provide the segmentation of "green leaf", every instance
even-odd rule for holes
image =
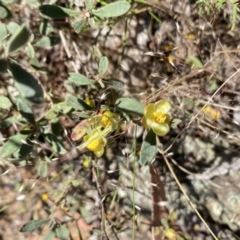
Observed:
[[[36,0],[24,0],[25,3],[30,5],[31,6],[35,8],[38,8],[41,4]]]
[[[43,102],[43,92],[42,88],[38,82],[34,77],[33,75],[28,72],[19,65],[14,61],[10,61],[9,65],[10,67],[9,71],[10,70],[12,74],[15,81],[16,86],[21,95],[29,101],[35,104],[38,104]]]
[[[40,34],[43,35],[47,36],[48,34],[54,31],[54,29],[51,24],[50,24],[48,19],[43,19],[43,22],[41,22],[39,29]]]
[[[63,18],[78,16],[80,13],[76,11],[75,11],[65,8],[57,6],[49,5],[43,5],[39,7],[39,9],[43,16],[46,17],[56,19],[65,19]]]
[[[73,27],[75,32],[78,34],[81,32],[84,25],[86,21],[85,19],[80,19],[82,20],[77,20],[72,23],[72,27]]]
[[[7,128],[17,121],[16,117],[15,116],[11,116],[13,117],[10,117],[0,121],[0,128],[2,129],[6,129]]]
[[[40,40],[35,43],[34,46],[39,47],[44,47],[42,48],[49,47],[50,47],[54,45],[58,44],[62,41],[61,40],[59,37],[51,37],[43,36]]]
[[[7,52],[7,53],[11,54],[11,53],[15,52],[24,46],[27,42],[30,36],[30,32],[29,31],[25,25],[21,26],[23,27],[18,28],[17,32],[13,34],[8,43]]]
[[[28,222],[21,227],[20,232],[31,232],[35,230],[36,230],[41,227],[49,221],[50,220],[45,219],[42,219],[38,220],[33,220]]]
[[[173,129],[177,128],[177,125],[183,121],[180,119],[173,119],[173,121],[171,123],[171,128],[173,128]]]
[[[95,27],[96,25],[96,23],[94,17],[90,17],[89,19],[88,17],[88,22],[91,27]]]
[[[72,108],[65,102],[61,102],[59,103],[54,105],[51,109],[46,112],[45,117],[46,119],[50,120],[54,119],[60,115],[61,114],[66,114],[70,112]]]
[[[18,134],[16,135],[15,135],[9,138],[8,140],[3,146],[1,150],[0,156],[5,157],[6,157],[12,154],[18,150],[22,145],[24,143],[21,141],[25,141],[28,136],[26,135]]]
[[[124,89],[123,90],[124,86],[124,83],[121,81],[117,79],[104,79],[102,80],[105,85],[107,85],[108,88],[114,89],[118,91],[123,91]]]
[[[0,108],[5,109],[10,109],[12,105],[11,100],[10,102],[9,98],[2,96],[0,96]]]
[[[38,175],[41,177],[46,177],[48,174],[48,168],[47,161],[45,160],[41,160],[39,166],[37,167]]]
[[[8,61],[9,60],[5,59],[0,58],[0,72],[6,72],[8,67]]]
[[[22,145],[18,150],[19,151],[14,152],[13,155],[15,158],[19,159],[23,159],[25,158],[32,152],[33,148],[33,144],[30,140],[29,137],[26,141],[26,145],[24,142]]]
[[[203,67],[203,65],[201,61],[199,60],[200,59],[194,56],[188,56],[186,60],[186,63],[192,63],[193,64],[195,69],[198,69]]]
[[[109,4],[96,10],[94,9],[93,8],[92,13],[98,17],[103,18],[115,17],[120,16],[124,14],[129,10],[131,6],[128,2],[124,1],[118,1]]]
[[[65,149],[62,141],[58,139],[55,135],[49,133],[45,135],[45,139],[50,145],[54,151],[61,154],[65,154],[66,153],[66,149]]]
[[[54,231],[52,231],[48,232],[48,233],[44,238],[44,240],[53,240],[54,239],[56,235]]]
[[[0,19],[4,19],[9,18],[12,16],[11,12],[7,7],[0,3]]]
[[[86,8],[89,12],[93,7],[95,0],[85,0]]]
[[[84,76],[84,75],[76,73],[69,73],[69,77],[68,80],[73,83],[77,86],[81,86],[93,84],[95,81]]]
[[[91,110],[92,108],[82,100],[77,98],[78,97],[72,96],[67,96],[66,100],[67,104],[73,108],[73,109],[82,111],[85,110]]]
[[[152,162],[156,155],[157,151],[156,141],[156,137],[155,133],[151,130],[150,129],[146,137],[143,142],[141,147],[140,158],[140,164],[143,166]]]
[[[60,225],[57,229],[56,227],[56,231],[55,229],[57,237],[62,240],[68,240],[69,235],[69,231],[67,227],[63,225]]]
[[[20,98],[19,100],[18,98],[17,106],[19,111],[24,118],[30,123],[34,125],[35,124],[35,120],[32,110],[29,106],[24,100]]]
[[[26,52],[29,58],[31,58],[31,59],[35,57],[35,51],[32,45],[32,44],[29,43],[26,49]]]
[[[2,0],[0,1],[6,4],[9,4],[14,2],[14,0]]]
[[[3,39],[5,39],[5,37],[6,37],[8,33],[7,30],[6,25],[0,22],[0,43],[2,46],[1,42],[2,44]]]
[[[129,113],[136,114],[140,116],[142,116],[144,112],[144,108],[143,104],[142,104],[136,100],[131,98],[121,98],[117,100],[115,104],[117,107],[119,109],[124,112]]]
[[[100,58],[98,70],[100,76],[103,76],[106,72],[108,68],[108,63],[109,65],[108,58],[105,56],[104,56]]]
[[[9,22],[7,26],[8,31],[13,35],[16,31],[18,31],[19,28],[20,30],[20,25],[14,22]]]

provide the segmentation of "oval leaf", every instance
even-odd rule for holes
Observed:
[[[35,119],[31,108],[28,106],[26,102],[21,99],[18,99],[17,106],[19,111],[24,118],[30,123],[34,125],[35,123]]]
[[[86,120],[81,121],[77,126],[76,125],[72,131],[71,135],[71,139],[74,141],[80,140],[87,132],[87,131],[89,127],[88,121]]]
[[[48,173],[48,168],[47,161],[43,160],[42,160],[37,168],[38,174],[40,177],[46,177]]]
[[[15,62],[13,61],[12,60],[9,64],[11,73],[12,73],[14,79],[16,84],[16,86],[21,95],[29,101],[33,103],[38,104],[43,102],[43,91],[40,85],[33,75],[32,75]]]
[[[12,34],[14,34],[20,27],[21,26],[14,22],[9,22],[7,26],[8,31]]]
[[[115,17],[120,16],[124,14],[129,10],[131,6],[128,2],[124,1],[118,1],[109,4],[96,10],[94,9],[93,8],[92,13],[98,17],[103,18]]]
[[[30,36],[30,32],[29,31],[25,25],[21,26],[23,27],[18,28],[17,32],[14,34],[13,35],[9,41],[7,49],[7,53],[11,54],[11,53],[15,52],[25,45],[27,42]]]
[[[144,112],[144,108],[143,104],[142,104],[136,100],[131,98],[121,98],[117,100],[115,104],[116,104],[117,108],[124,112],[135,114],[142,116]]]
[[[65,149],[62,141],[58,139],[55,135],[48,133],[50,134],[46,134],[45,137],[45,139],[50,145],[54,151],[61,154],[65,154],[66,153],[66,149]]]
[[[65,102],[61,102],[57,104],[52,107],[51,109],[46,112],[45,117],[46,119],[50,120],[54,119],[59,116],[58,115],[62,114],[66,114],[70,112],[72,108]]]
[[[59,41],[61,41],[59,37],[49,37],[45,36],[43,37],[38,41],[34,44],[34,46],[39,47],[50,47],[59,43],[61,42]]]
[[[21,147],[23,143],[22,141],[25,141],[28,136],[26,135],[19,134],[15,135],[9,138],[8,140],[3,146],[1,150],[0,156],[1,155],[2,157],[6,157],[12,154],[17,151]]]
[[[82,100],[77,98],[78,97],[72,96],[67,96],[66,100],[67,104],[73,108],[73,109],[82,111],[85,110],[91,110],[92,108]]]
[[[0,3],[0,19],[10,18],[12,16],[11,12],[7,7]]]
[[[89,85],[95,82],[93,81],[95,80],[90,79],[85,76],[81,74],[75,73],[69,73],[69,77],[68,80],[73,83],[77,86],[80,86]]]
[[[66,8],[50,5],[46,4],[39,7],[40,11],[41,12],[43,16],[50,18],[57,19],[63,19],[69,17],[73,17],[79,15],[79,12],[74,11]]]
[[[5,109],[9,109],[12,105],[11,101],[6,97],[2,96],[0,96],[0,108]]]
[[[146,137],[143,142],[141,147],[140,160],[140,164],[143,166],[152,162],[156,155],[157,151],[156,141],[156,137],[155,133],[151,130],[150,129]]]
[[[86,21],[85,19],[81,19],[81,20],[74,21],[72,24],[72,28],[73,27],[75,32],[78,34],[81,32],[84,25]]]
[[[69,231],[68,228],[63,225],[60,225],[57,229],[56,227],[56,231],[55,229],[57,237],[62,240],[68,240],[69,235]]]
[[[26,47],[26,52],[29,58],[31,58],[31,59],[35,57],[35,51],[32,45],[33,44],[28,44],[27,49]]]
[[[40,220],[36,220],[30,221],[22,226],[20,230],[20,232],[31,232],[35,230],[36,230],[41,227],[49,221],[50,220],[42,219]]]
[[[101,57],[100,60],[98,70],[100,76],[103,76],[107,70],[108,68],[108,63],[109,65],[108,58],[105,56]]]
[[[1,44],[2,40],[7,36],[7,33],[8,35],[6,25],[0,22],[0,44],[3,45]]]
[[[86,8],[89,12],[93,7],[95,0],[85,0]]]
[[[34,146],[32,142],[31,143],[32,138],[31,140],[28,138],[26,141],[26,145],[24,142],[22,145],[18,150],[19,151],[14,152],[13,155],[15,158],[19,159],[23,159],[27,157],[31,152],[33,150],[33,146]]]
[[[107,85],[108,88],[114,89],[118,91],[123,91],[124,83],[121,81],[117,79],[103,79],[102,82],[106,85]]]

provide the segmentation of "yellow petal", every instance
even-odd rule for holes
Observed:
[[[146,117],[150,117],[153,113],[155,111],[155,107],[154,104],[150,104],[146,106],[144,110],[144,114]]]
[[[155,134],[156,132],[156,135],[160,136],[164,136],[168,133],[170,129],[169,125],[165,123],[161,124],[160,124],[153,122],[152,126],[151,127],[154,132]]]
[[[97,151],[94,151],[94,152],[97,157],[101,157],[103,155],[104,151],[104,147],[103,147]]]
[[[171,106],[169,102],[165,100],[161,100],[155,104],[155,111],[161,112],[165,112],[165,113],[169,112],[169,111],[171,108]]]
[[[143,126],[146,128],[152,128],[152,124],[154,123],[152,119],[152,118],[145,116],[143,116],[142,121]]]

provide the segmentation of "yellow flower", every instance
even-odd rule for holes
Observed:
[[[144,127],[152,129],[156,135],[162,136],[166,135],[169,131],[170,129],[169,125],[171,120],[171,116],[168,113],[171,108],[171,106],[169,102],[165,100],[162,100],[154,104],[150,104],[145,108],[144,115],[142,119],[142,123]]]
[[[207,106],[202,110],[204,114],[209,116],[210,118],[214,120],[218,120],[221,116],[221,112],[218,110],[213,109],[211,106]]]
[[[97,129],[95,129],[89,134],[84,137],[84,144],[90,151],[94,152],[97,157],[101,157],[102,156],[104,152],[104,148],[107,142],[107,141],[104,134],[103,134],[101,130]]]

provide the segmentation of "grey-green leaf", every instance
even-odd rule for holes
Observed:
[[[38,175],[41,177],[46,177],[48,173],[48,168],[47,161],[45,160],[41,160],[41,161],[38,167],[37,166]]]
[[[129,10],[131,6],[128,2],[124,1],[118,1],[116,2],[115,2],[108,4],[107,5],[96,10],[94,9],[93,8],[92,13],[98,17],[103,18],[115,17],[120,16],[124,14]]]
[[[108,68],[108,63],[109,65],[108,58],[105,56],[104,56],[100,58],[98,69],[99,75],[102,76],[105,74]]]
[[[47,4],[39,7],[39,9],[42,15],[45,17],[56,19],[63,19],[69,17],[73,17],[79,15],[79,12],[75,11],[65,8],[53,5],[49,5]]]
[[[20,99],[22,98],[18,99],[17,106],[19,111],[24,118],[30,123],[34,125],[35,124],[35,120],[32,110],[28,104],[22,99]]]
[[[7,7],[0,3],[0,19],[4,19],[9,18],[12,16],[11,12]]]
[[[9,22],[7,26],[8,31],[12,34],[14,34],[20,27],[20,25],[14,22]]]
[[[19,91],[21,95],[29,101],[35,104],[38,104],[43,102],[43,92],[42,88],[38,82],[37,79],[35,79],[33,75],[28,72],[19,65],[14,61],[10,61],[9,65],[10,67],[9,71],[10,70],[12,74],[15,81],[16,86]]]
[[[28,29],[24,24],[22,27],[18,28],[17,32],[14,34],[13,34],[8,43],[7,52],[10,54],[17,51],[18,50],[24,46],[27,42],[30,36],[30,33]]]
[[[65,149],[62,141],[58,139],[55,135],[49,133],[45,135],[45,139],[50,145],[54,151],[61,154],[65,154],[66,153],[66,149]]]
[[[0,45],[2,45],[2,41],[7,35],[8,34],[7,31],[6,25],[0,22]]]
[[[69,235],[69,231],[67,227],[63,225],[60,225],[57,229],[56,227],[56,231],[55,229],[57,237],[62,240],[68,240]]]
[[[59,43],[61,42],[59,41],[61,41],[59,37],[51,37],[43,36],[40,40],[35,43],[34,45],[38,47],[44,47],[42,48],[49,47],[50,47]]]
[[[41,4],[36,0],[24,0],[25,3],[30,5],[31,6],[35,8],[38,8]]]
[[[39,30],[40,34],[47,36],[48,34],[54,31],[54,29],[52,25],[50,23],[48,19],[43,19],[43,21],[40,25]]]
[[[0,110],[1,108],[4,109],[10,109],[12,105],[11,101],[9,100],[10,99],[4,96],[0,96]]]
[[[42,219],[38,220],[33,220],[28,222],[21,227],[20,232],[31,232],[38,229],[48,222],[50,220],[45,219]]]
[[[8,67],[8,60],[3,58],[0,58],[0,72],[6,72]]]
[[[72,96],[67,96],[66,100],[67,104],[73,108],[73,109],[82,111],[85,110],[91,110],[91,107],[82,100],[77,98],[78,97]]]
[[[61,102],[57,104],[56,104],[52,107],[51,108],[51,109],[46,112],[45,117],[46,119],[50,120],[54,119],[59,116],[58,115],[62,114],[66,114],[70,112],[72,108],[65,102]]]
[[[33,149],[33,144],[30,140],[29,138],[27,139],[26,140],[26,145],[24,142],[22,145],[17,151],[13,153],[13,156],[18,159],[23,159],[27,157],[31,152]]]
[[[124,112],[129,113],[135,114],[141,116],[142,116],[144,112],[144,108],[143,104],[136,100],[131,98],[121,98],[117,100],[115,104],[117,107],[119,109]]]
[[[85,0],[86,8],[89,12],[93,7],[95,0]]]
[[[31,58],[31,59],[35,57],[35,51],[32,45],[32,44],[29,43],[26,49],[26,52],[29,58]]]
[[[146,137],[143,142],[141,147],[140,158],[140,163],[142,166],[148,164],[150,164],[152,162],[156,155],[157,151],[156,141],[156,137],[155,133],[151,130],[150,129]]]
[[[82,20],[77,20],[72,23],[72,27],[73,27],[75,32],[78,34],[81,32],[84,25],[86,21],[85,19],[80,19]]]
[[[124,87],[124,83],[121,81],[117,79],[104,79],[102,80],[105,85],[107,85],[108,88],[113,89],[114,89],[121,92],[121,91],[125,90],[122,88]]]
[[[24,143],[21,141],[25,141],[28,136],[27,135],[17,134],[18,135],[11,136],[8,140],[3,146],[1,151],[0,156],[5,157],[6,157],[12,154],[18,150],[22,145]]]
[[[81,74],[75,73],[69,73],[69,77],[68,80],[73,83],[77,86],[80,86],[89,85],[95,82],[93,81],[95,80],[90,79],[85,76]]]

